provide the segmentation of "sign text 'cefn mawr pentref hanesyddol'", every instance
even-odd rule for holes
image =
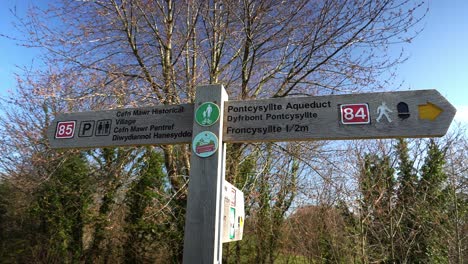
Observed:
[[[120,109],[103,111],[60,114],[55,119],[49,132],[50,143],[52,147],[68,148],[117,146],[138,145],[179,144],[191,142],[192,138],[193,114],[193,104],[182,104],[180,105],[149,107],[130,109]]]

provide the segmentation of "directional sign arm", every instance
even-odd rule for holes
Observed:
[[[375,138],[422,137],[439,137],[445,134],[457,110],[436,90],[411,91],[374,93],[308,97],[271,99],[248,101],[230,101],[226,103],[225,112],[224,138],[226,142],[294,141],[309,140],[369,139]]]
[[[193,104],[183,104],[179,105],[146,107],[140,108],[117,109],[113,110],[89,112],[69,113],[59,114],[51,124],[48,130],[48,136],[50,144],[52,148],[93,148],[97,147],[149,145],[178,144],[183,144],[190,143],[192,138],[193,118]]]

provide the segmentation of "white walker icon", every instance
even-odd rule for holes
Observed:
[[[206,109],[207,110],[203,111],[204,122],[206,123],[210,122],[212,110],[212,108],[211,104],[209,104]]]
[[[386,117],[387,121],[391,123],[392,121],[388,114],[389,113],[393,112],[392,110],[388,108],[385,102],[381,102],[383,103],[377,108],[377,112],[378,116],[376,120],[378,122],[380,122],[381,118],[384,116]]]

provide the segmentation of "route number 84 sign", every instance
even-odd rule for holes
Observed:
[[[341,120],[342,124],[368,124],[370,123],[370,119],[369,110],[368,104],[364,103],[360,103],[362,104],[343,104],[340,106],[341,116]]]

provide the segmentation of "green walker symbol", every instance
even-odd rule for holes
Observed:
[[[195,116],[196,121],[199,125],[204,126],[210,126],[217,122],[219,118],[220,112],[218,105],[215,104],[210,102],[205,102],[197,108]]]

